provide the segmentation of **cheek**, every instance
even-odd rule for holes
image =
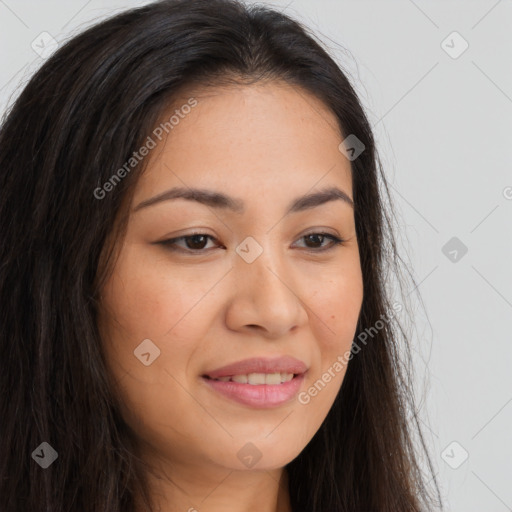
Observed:
[[[207,290],[208,282],[185,287],[182,279],[152,262],[152,266],[138,258],[129,259],[126,254],[119,259],[114,273],[102,292],[103,307],[99,323],[108,366],[119,396],[124,418],[141,437],[149,439],[161,435],[160,429],[169,437],[166,426],[179,424],[184,415],[195,418],[195,424],[200,424],[201,410],[184,389],[187,369],[198,347],[190,342],[193,337],[200,339],[197,333],[205,327],[193,315],[195,311],[194,305]],[[144,353],[149,353],[150,364],[144,365]],[[143,351],[138,348],[142,346],[146,347]]]
[[[117,382],[121,382],[126,400],[132,400],[136,410],[160,402],[167,403],[169,393],[173,394],[175,401],[180,402],[183,393],[179,384],[186,382],[190,368],[201,349],[201,340],[206,338],[215,305],[210,291],[225,272],[203,272],[199,269],[187,272],[173,268],[165,257],[146,259],[143,251],[137,251],[137,246],[125,246],[123,253],[117,262],[116,269],[102,292],[103,307],[99,324],[111,373]],[[144,357],[150,361],[149,366],[144,364]],[[144,414],[149,417],[149,410]]]
[[[361,273],[357,266],[352,272],[326,280],[321,285],[317,285],[307,300],[310,311],[311,324],[317,327],[316,338],[325,353],[331,356],[335,352],[349,348],[354,336],[363,298],[363,286]]]
[[[182,325],[187,324],[190,331],[191,325],[187,320],[191,317],[195,318],[193,325],[200,326],[196,317],[198,312],[204,305],[202,300],[218,279],[212,272],[206,273],[199,269],[193,272],[187,272],[172,266],[165,257],[155,258],[153,252],[140,250],[135,246],[125,246],[122,256],[117,263],[116,270],[102,293],[106,310],[110,314],[109,323],[124,336],[129,336],[131,342],[148,338],[163,340],[166,336],[181,337]]]
[[[361,272],[359,266],[354,264],[349,271],[330,276],[321,283],[317,283],[308,298],[310,324],[317,346],[317,358],[312,366],[305,384],[305,389],[298,402],[311,411],[315,409],[315,416],[322,419],[328,412],[342,384],[348,364],[348,358],[356,330],[363,298],[363,285]],[[311,429],[318,428],[321,423],[312,418]]]
[[[165,333],[172,330],[186,312],[186,305],[182,300],[181,286],[167,286],[154,267],[130,257],[130,251],[126,251],[117,263],[115,271],[102,291],[102,305],[99,320],[99,326],[108,363],[112,373],[118,382],[123,381],[123,386],[129,386],[128,381],[152,387],[165,380],[165,370],[174,370],[170,363],[178,366],[186,356],[183,352],[187,350],[186,344],[180,344],[178,339],[173,347],[173,358],[169,358],[169,351],[164,343]],[[145,387],[135,385],[132,394],[137,401],[138,392]]]

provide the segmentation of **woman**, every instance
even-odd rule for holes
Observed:
[[[8,114],[0,131],[1,313],[2,410],[1,502],[3,511],[222,511],[297,512],[430,510],[433,503],[421,472],[407,419],[412,410],[423,449],[411,387],[399,359],[397,309],[384,286],[386,266],[397,255],[379,186],[378,159],[370,126],[356,94],[342,71],[300,24],[270,8],[248,7],[231,0],[167,0],[124,12],[85,31],[60,48],[33,77]]]

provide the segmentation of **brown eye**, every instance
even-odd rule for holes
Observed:
[[[192,253],[202,253],[207,252],[205,249],[208,242],[208,239],[215,240],[212,236],[202,233],[193,234],[157,242],[172,251],[180,251]],[[177,244],[183,241],[185,242],[185,246]]]
[[[320,252],[324,251],[329,250],[340,244],[345,241],[333,235],[326,233],[311,233],[304,236],[300,238],[306,241],[306,248],[314,252]],[[331,245],[321,245],[327,240],[331,240]]]
[[[183,237],[186,242],[187,248],[194,250],[197,250],[204,249],[205,246],[209,237],[207,235],[197,234],[195,235]]]
[[[320,234],[312,234],[304,237],[306,241],[312,242],[313,246],[312,248],[316,248],[316,244],[319,244],[321,248],[324,239],[324,235]],[[310,246],[308,245],[308,247],[312,247]]]

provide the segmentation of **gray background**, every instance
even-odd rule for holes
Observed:
[[[399,215],[401,247],[413,270],[418,288],[407,291],[413,297],[420,293],[424,306],[415,308],[414,352],[418,403],[445,501],[446,510],[461,512],[500,512],[512,509],[512,445],[510,433],[512,425],[512,338],[509,325],[512,314],[511,228],[512,214],[512,175],[509,149],[512,130],[512,1],[461,1],[277,0],[266,2],[305,22],[321,39],[351,77],[369,115]],[[0,112],[4,112],[16,93],[44,60],[32,48],[46,31],[60,44],[92,23],[115,12],[148,2],[103,0],[58,0],[48,1],[0,0]],[[463,40],[470,46],[462,54]],[[450,34],[456,30],[464,40]]]

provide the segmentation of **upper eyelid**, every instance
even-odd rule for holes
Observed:
[[[181,235],[167,238],[161,241],[177,240],[190,237],[198,235],[204,235],[216,240],[218,240],[215,236],[207,232],[207,228],[190,228],[195,231],[185,233]],[[312,228],[299,236],[298,238],[315,234],[325,234],[333,236],[339,238],[343,238],[336,233],[329,232],[329,230],[333,230],[333,228],[321,227],[315,227],[317,228]]]
[[[165,242],[181,240],[185,238],[190,238],[190,237],[202,235],[207,237],[218,242],[218,240],[216,237],[205,232],[194,232],[162,240],[162,242]],[[308,236],[318,234],[328,235],[333,237],[342,239],[342,237],[337,235],[333,233],[329,233],[328,231],[323,231],[321,228],[316,230],[307,232],[299,236],[298,239]]]

